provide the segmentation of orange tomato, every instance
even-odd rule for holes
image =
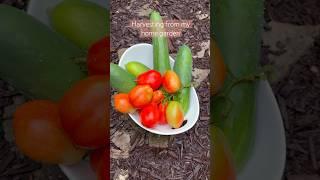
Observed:
[[[177,92],[180,88],[181,87],[181,83],[179,78],[177,74],[173,71],[171,70],[169,70],[165,72],[163,79],[163,88],[169,93],[173,93]]]
[[[76,163],[82,159],[85,154],[85,150],[77,148],[72,144],[72,142],[64,132],[60,122],[59,109],[57,104],[53,102],[49,101],[41,100],[37,100],[28,102],[17,108],[17,109],[14,115],[13,124],[14,135],[17,146],[22,152],[32,159],[38,161],[45,163],[61,164],[71,164]]]
[[[165,98],[163,92],[161,90],[157,90],[153,92],[153,96],[151,102],[157,104],[158,104]]]
[[[120,93],[121,94],[116,94],[114,97],[114,101],[115,109],[120,112],[123,113],[130,113],[135,111],[134,107],[131,104],[129,100],[129,98],[128,94]]]
[[[74,85],[71,89],[66,92],[62,99],[60,103],[60,112],[62,125],[65,131],[76,145],[90,149],[98,148],[106,145],[106,140],[108,136],[108,124],[109,114],[108,105],[109,99],[108,91],[109,89],[107,76],[91,76],[85,79],[80,81]]]
[[[212,40],[211,43],[211,52],[213,52],[212,61],[213,61],[211,64],[212,73],[210,74],[211,78],[211,91],[213,95],[214,95],[219,92],[223,85],[227,74],[226,69],[226,67],[223,60],[223,57],[220,50],[218,46],[214,40]]]
[[[222,131],[216,127],[211,127],[211,135],[213,143],[213,152],[211,156],[211,170],[212,168],[211,175],[211,179],[216,180],[236,180],[236,175],[234,165],[231,158],[231,153],[229,148],[227,145],[226,140]]]
[[[129,93],[129,99],[132,105],[136,108],[142,108],[149,104],[151,102],[153,94],[153,89],[148,85],[138,85],[132,89]]]

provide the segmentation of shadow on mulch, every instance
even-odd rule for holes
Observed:
[[[284,179],[308,179],[313,178],[318,179],[320,174],[320,151],[317,150],[320,148],[320,64],[320,36],[318,36],[310,49],[295,63],[291,65],[289,73],[281,80],[277,83],[272,85],[275,94],[277,98],[284,122],[286,132],[287,150],[287,160]],[[316,0],[266,0],[266,19],[286,23],[298,25],[320,25],[320,1]],[[316,176],[305,176],[305,174],[314,175]]]

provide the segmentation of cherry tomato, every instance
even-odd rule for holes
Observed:
[[[158,108],[156,104],[152,103],[153,104],[150,104],[144,108],[142,110],[140,113],[140,117],[141,123],[145,126],[149,128],[153,128],[157,123],[158,122],[160,117],[160,113]]]
[[[162,83],[162,78],[161,74],[157,71],[153,70],[150,70],[138,76],[137,80],[137,84],[140,85],[150,85],[150,87],[154,90],[156,90],[160,87]]]
[[[60,121],[59,110],[58,105],[54,102],[42,100],[37,100],[28,102],[17,108],[16,113],[15,111],[13,122],[13,126],[15,141],[19,149],[25,154],[32,159],[38,161],[45,163],[61,164],[71,164],[76,163],[82,159],[85,154],[85,150],[77,148],[72,144],[72,142],[63,131]]]
[[[109,115],[108,104],[109,100],[108,89],[108,81],[107,76],[92,76],[80,81],[73,86],[70,90],[66,92],[62,99],[60,103],[60,113],[62,121],[62,125],[64,129],[74,143],[81,147],[85,147],[90,149],[105,146],[106,142],[106,137],[108,137],[108,123]]]
[[[132,89],[129,93],[129,99],[132,105],[136,108],[142,108],[150,103],[152,99],[153,93],[153,89],[148,85],[138,85]]]
[[[105,147],[106,148],[101,148],[94,151],[90,154],[90,163],[93,170],[97,173],[98,179],[99,180],[107,180],[107,176],[108,178],[110,174],[109,173],[109,148]]]
[[[87,62],[88,72],[90,76],[93,75],[105,75],[109,74],[110,71],[108,66],[107,65],[110,59],[110,42],[109,37],[104,37],[104,38],[95,43],[91,46],[90,47],[88,51]]]
[[[134,107],[131,104],[129,100],[129,98],[128,94],[120,93],[121,94],[116,94],[114,97],[114,101],[115,109],[120,112],[125,113],[130,113],[135,111]]]
[[[183,111],[180,103],[176,101],[170,101],[166,109],[166,118],[169,125],[174,128],[177,128],[181,127],[182,124],[184,119]]]
[[[211,73],[210,74],[212,80],[211,87],[213,95],[215,95],[222,87],[224,83],[226,76],[226,67],[223,60],[223,57],[219,48],[214,40],[212,42],[211,49],[212,47],[211,51],[213,52],[213,59],[212,68],[213,72]]]
[[[173,71],[172,70],[168,70],[164,75],[163,80],[163,86],[165,90],[169,93],[173,93],[177,92],[180,88],[181,87],[181,83],[179,78],[177,74]]]
[[[158,104],[165,98],[163,92],[161,90],[157,90],[153,92],[153,96],[151,102],[157,104]]]
[[[166,113],[167,103],[160,103],[158,106],[160,115],[159,120],[159,124],[167,124],[166,115]]]

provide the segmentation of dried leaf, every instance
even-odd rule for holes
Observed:
[[[300,26],[272,21],[268,24],[272,27],[271,31],[266,31],[268,32],[263,33],[263,41],[265,45],[270,47],[270,51],[275,53],[268,53],[269,58],[272,64],[273,63],[275,68],[274,73],[274,77],[271,81],[275,82],[283,78],[288,72],[290,65],[296,62],[310,47],[313,43],[316,36],[319,35],[320,25],[316,26],[304,25],[306,26]]]
[[[194,68],[192,72],[192,76],[194,77],[194,82],[195,82],[194,86],[197,87],[201,84],[201,82],[205,80],[208,76],[210,72],[210,70],[208,69],[202,69]]]
[[[210,44],[210,40],[203,42],[200,44],[201,48],[202,49],[198,52],[196,53],[198,54],[192,57],[196,58],[203,58],[204,56],[206,51],[209,50]]]

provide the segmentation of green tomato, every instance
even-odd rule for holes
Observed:
[[[84,49],[89,49],[90,45],[108,35],[109,33],[109,11],[106,9],[94,3],[88,1],[82,0],[65,0],[53,8],[50,12],[50,17],[51,23],[53,27],[57,32],[61,34],[74,43],[78,46]]]
[[[127,63],[125,66],[127,71],[137,77],[138,76],[143,73],[151,69],[148,68],[148,67],[141,63],[139,62],[134,61]]]

